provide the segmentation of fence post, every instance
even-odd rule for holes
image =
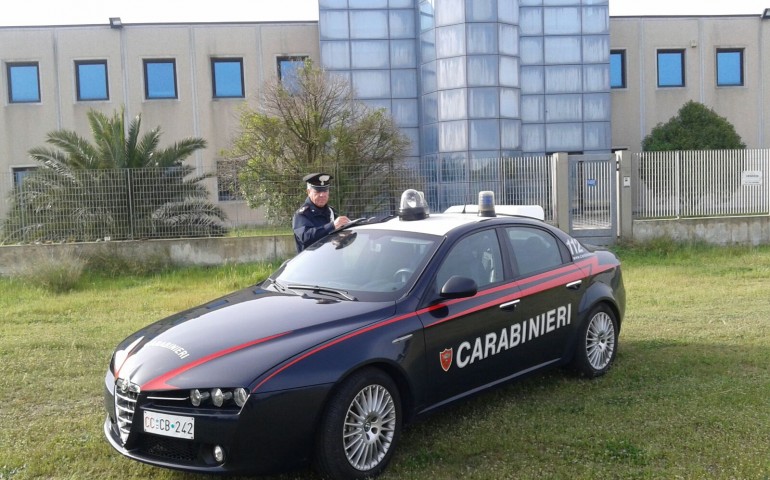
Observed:
[[[554,202],[555,207],[554,212],[554,222],[557,227],[566,233],[570,233],[570,217],[571,201],[569,193],[569,181],[570,177],[569,164],[569,157],[567,153],[554,153],[555,173],[554,179],[555,185],[554,191],[555,195]]]
[[[129,233],[129,239],[134,240],[135,238],[134,225],[135,227],[134,208],[132,182],[131,168],[126,168],[126,178],[128,198],[128,209]]]
[[[617,151],[616,156],[618,164],[619,177],[618,198],[618,210],[619,236],[621,240],[629,240],[633,239],[633,203],[634,193],[632,187],[632,156],[630,152],[626,151]]]

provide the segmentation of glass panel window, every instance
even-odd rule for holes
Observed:
[[[413,10],[397,10],[389,12],[389,18],[390,38],[415,38],[415,18]]]
[[[626,54],[625,50],[612,50],[610,54],[610,88],[626,88]]]
[[[500,113],[501,117],[516,118],[520,117],[520,93],[518,89],[506,88],[500,88]]]
[[[609,62],[610,50],[610,40],[609,35],[582,35],[582,52],[583,57],[581,63],[605,63]]]
[[[238,178],[238,172],[242,166],[238,162],[226,161],[217,161],[216,165],[217,175],[218,197],[218,201],[238,201],[243,199],[240,193],[240,186]]]
[[[582,50],[581,37],[575,36],[546,36],[544,45],[545,63],[550,64],[572,64],[581,63],[582,55]]]
[[[717,49],[717,86],[740,86],[744,85],[743,59],[743,49]]]
[[[331,69],[350,69],[350,51],[349,42],[345,41],[321,41],[321,56],[324,63],[324,67]]]
[[[417,98],[417,72],[414,68],[409,70],[391,70],[391,89],[393,98]]]
[[[15,188],[20,188],[23,184],[24,178],[36,170],[39,167],[12,167],[13,179],[13,184]]]
[[[520,7],[520,35],[543,35],[543,8],[530,8]]]
[[[344,11],[321,11],[319,14],[319,21],[320,39],[324,40],[345,39],[349,38],[348,16],[348,12]]]
[[[555,7],[553,8],[545,8],[543,20],[545,35],[560,35],[581,34],[581,20],[580,9],[575,7]]]
[[[517,28],[511,25],[499,24],[499,54],[518,55],[519,53],[519,45],[518,32]]]
[[[299,89],[298,76],[298,72],[304,65],[307,58],[306,56],[281,56],[277,58],[277,71],[279,80],[289,92],[295,92]]]
[[[351,49],[352,67],[355,69],[362,69],[373,68],[382,69],[389,68],[389,46],[388,41],[383,40],[381,41],[374,40],[370,41],[357,41],[351,42]]]
[[[352,86],[358,94],[358,97],[363,99],[368,98],[391,98],[390,83],[390,72],[386,70],[382,71],[354,71],[352,75]]]
[[[684,59],[685,55],[684,50],[660,50],[657,52],[658,80],[658,87],[681,87],[685,85],[684,68]]]
[[[466,3],[466,22],[472,22],[497,21],[497,0],[474,0],[474,1]]]
[[[468,86],[490,86],[498,84],[498,56],[489,55],[483,56],[468,56]]]
[[[350,11],[350,34],[351,38],[364,39],[388,39],[388,17],[386,11]]]
[[[25,103],[40,102],[39,73],[39,67],[37,62],[29,62],[27,63],[11,63],[7,64],[8,87],[9,103]]]
[[[478,24],[468,24],[467,31],[467,50],[469,54],[482,54],[486,53],[491,54],[497,53],[498,40],[497,37],[497,24],[486,24],[480,23]]]
[[[495,150],[500,148],[500,134],[498,120],[471,120],[469,123],[469,145],[471,149],[478,150],[488,150],[493,149]]]
[[[178,98],[176,84],[175,60],[171,59],[163,60],[144,60],[145,88],[146,99],[174,99]]]
[[[582,32],[584,35],[589,34],[600,34],[609,33],[609,22],[608,5],[602,5],[600,6],[587,6],[582,9]]]
[[[468,91],[468,102],[469,116],[472,118],[493,118],[499,116],[498,88],[470,88]]]
[[[567,95],[546,95],[545,101],[546,122],[566,122],[564,121],[576,122],[582,120],[582,95],[577,94]]]
[[[416,99],[394,99],[392,102],[392,114],[395,121],[398,126],[411,126],[415,127],[419,125],[418,118],[418,103]]]
[[[417,65],[417,54],[415,40],[395,40],[390,42],[390,48],[391,68],[415,68]]]
[[[109,100],[108,87],[107,64],[106,60],[97,60],[95,61],[75,61],[75,67],[77,90],[77,101]]]
[[[244,98],[243,68],[242,59],[223,59],[211,58],[212,70],[212,74],[213,94],[214,98]]]
[[[439,120],[454,120],[466,118],[467,114],[467,104],[466,89],[454,89],[454,90],[439,91]]]
[[[452,26],[436,28],[436,54],[438,58],[443,58],[461,55],[465,54],[466,50],[465,31],[464,25],[454,25]]]

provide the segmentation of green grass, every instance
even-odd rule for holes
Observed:
[[[628,302],[616,366],[603,378],[587,381],[556,371],[489,392],[435,413],[408,428],[384,479],[760,479],[770,479],[770,248],[714,248],[660,243],[618,248],[623,263]],[[102,437],[102,382],[112,349],[122,338],[153,320],[213,298],[262,278],[271,267],[253,265],[203,269],[170,270],[151,275],[99,276],[87,271],[69,293],[57,294],[22,280],[0,279],[0,479],[200,479],[205,478],[142,465],[115,454]],[[311,471],[300,470],[274,479],[315,478]]]

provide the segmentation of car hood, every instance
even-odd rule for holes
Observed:
[[[126,379],[146,390],[166,390],[170,389],[249,386],[261,375],[275,366],[319,344],[392,315],[395,307],[393,302],[341,301],[305,295],[285,294],[268,291],[259,287],[251,287],[166,318],[144,328],[124,340],[115,351],[112,366],[115,377]]]

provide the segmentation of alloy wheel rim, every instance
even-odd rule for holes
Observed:
[[[346,456],[351,465],[358,470],[365,471],[376,467],[383,459],[389,450],[395,434],[396,422],[396,411],[392,396],[385,388],[379,385],[370,385],[361,390],[352,401],[347,411],[343,428],[343,444]]]
[[[614,325],[610,316],[605,312],[598,312],[591,320],[588,326],[586,340],[586,352],[588,361],[593,368],[597,370],[601,370],[607,367],[613,358],[615,347]]]

